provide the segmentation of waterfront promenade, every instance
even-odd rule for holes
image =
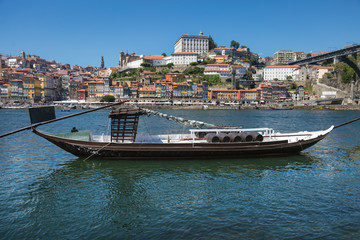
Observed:
[[[160,109],[183,109],[222,110],[233,109],[244,110],[248,109],[267,110],[272,109],[272,107],[279,106],[288,107],[292,109],[305,110],[360,110],[360,104],[315,104],[314,101],[302,101],[281,103],[259,104],[247,104],[222,102],[210,101],[176,101],[172,102],[166,101],[156,101],[156,100],[144,102],[140,102],[135,99],[130,101],[127,105],[137,106],[145,108]],[[86,103],[65,103],[41,104],[43,105],[35,104],[5,104],[0,106],[0,108],[7,109],[26,109],[30,107],[49,106],[55,106],[56,109],[82,109],[95,108],[103,106],[109,103],[104,102],[94,102],[90,103],[84,102]]]

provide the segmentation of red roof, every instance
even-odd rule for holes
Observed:
[[[228,64],[208,64],[205,66],[231,66]]]
[[[175,53],[171,54],[173,55],[198,55],[196,53],[192,52],[177,52]]]
[[[219,47],[218,47],[213,49],[216,50],[231,50],[233,49],[236,50],[233,48]]]
[[[161,60],[165,57],[162,55],[153,55],[151,56],[145,56],[142,58],[149,60]]]
[[[300,68],[300,66],[298,65],[285,65],[281,66],[267,66],[264,68]]]

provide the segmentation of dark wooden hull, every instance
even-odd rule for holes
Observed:
[[[140,159],[146,160],[147,159],[211,159],[234,158],[239,158],[262,157],[271,156],[292,155],[297,154],[303,150],[312,146],[324,138],[327,134],[318,137],[313,139],[290,143],[287,141],[261,142],[235,143],[199,143],[195,144],[189,143],[173,143],[169,144],[165,143],[113,143],[95,142],[74,140],[57,137],[46,134],[33,129],[34,133],[42,137],[75,156],[82,158],[88,157],[102,159],[115,159],[119,160]]]

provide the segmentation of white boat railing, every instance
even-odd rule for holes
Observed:
[[[248,129],[240,128],[224,128],[220,129],[189,129],[189,130],[191,133],[192,134],[199,132],[216,132],[217,134],[223,132],[261,132],[264,134],[270,134],[274,133],[274,130],[271,128],[246,128]]]
[[[189,131],[190,131],[193,144],[194,144],[196,136],[196,133],[209,133],[209,132],[218,134],[224,132],[228,133],[233,132],[239,132],[237,133],[244,132],[257,132],[264,136],[266,136],[270,138],[275,134],[275,131],[271,128],[249,128],[245,129],[241,128],[225,128],[227,129],[221,128],[223,129],[189,129]]]

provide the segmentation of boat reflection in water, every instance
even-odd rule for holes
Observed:
[[[294,191],[294,176],[305,169],[310,169],[312,164],[318,160],[306,155],[300,155],[283,158],[248,159],[223,160],[188,160],[168,161],[164,160],[150,161],[130,161],[92,160],[84,161],[80,159],[67,162],[62,167],[39,179],[33,183],[28,197],[25,201],[29,210],[26,216],[32,224],[25,228],[28,237],[35,236],[41,238],[46,237],[55,238],[63,235],[59,230],[58,222],[74,226],[67,229],[65,236],[75,236],[82,238],[99,236],[100,231],[103,238],[148,238],[163,238],[180,235],[186,238],[193,238],[198,235],[210,237],[211,233],[208,228],[215,228],[218,224],[231,231],[223,233],[225,237],[234,236],[232,231],[241,231],[248,221],[262,211],[264,219],[268,218],[271,210],[267,209],[281,198]],[[222,233],[221,229],[216,229],[215,235]],[[41,226],[40,232],[36,226]],[[255,229],[256,224],[250,228]],[[254,214],[251,218],[248,214]]]

